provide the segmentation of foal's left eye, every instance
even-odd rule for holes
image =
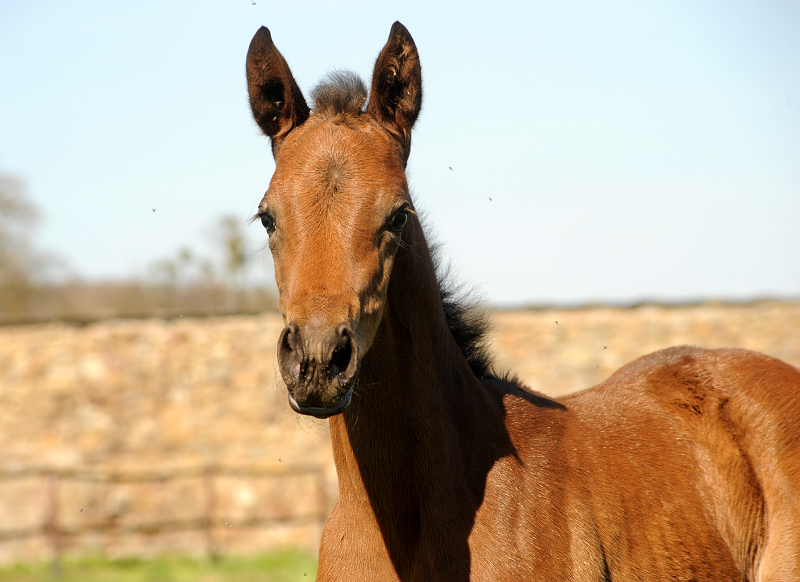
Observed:
[[[275,225],[274,220],[269,214],[263,213],[260,217],[261,223],[269,235],[275,230]]]
[[[393,230],[400,232],[406,224],[408,219],[408,213],[404,211],[400,211],[396,213],[392,219],[391,226]]]

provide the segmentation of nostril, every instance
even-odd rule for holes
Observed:
[[[342,324],[337,330],[337,340],[331,355],[330,360],[329,371],[332,377],[338,377],[340,382],[347,382],[354,373],[357,366],[357,347],[354,334],[350,328]]]
[[[300,340],[298,327],[293,323],[286,326],[282,332],[278,342],[278,356],[281,372],[288,385],[292,378],[296,381],[301,374],[302,344]]]
[[[352,357],[352,350],[350,338],[346,336],[342,336],[339,343],[333,352],[331,360],[331,375],[335,377],[347,370]]]
[[[293,352],[292,343],[294,333],[291,326],[287,326],[284,331],[281,338],[280,347],[281,350],[289,353]]]

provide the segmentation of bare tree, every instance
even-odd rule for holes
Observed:
[[[249,255],[246,248],[246,243],[242,228],[242,221],[238,220],[235,216],[228,215],[220,218],[217,226],[224,259],[224,265],[226,273],[229,279],[229,283],[235,288],[241,284],[241,277]]]
[[[226,215],[219,218],[213,228],[214,236],[221,252],[222,264],[225,275],[225,282],[230,291],[230,297],[231,307],[235,309],[240,307],[242,291],[244,283],[243,279],[246,265],[250,256],[243,231],[243,222],[232,215]]]
[[[43,257],[34,251],[30,241],[30,234],[39,217],[38,209],[28,200],[23,181],[15,176],[0,173],[0,314],[18,314],[25,313],[29,310],[32,297],[34,275],[43,268]]]
[[[11,175],[0,174],[0,322],[61,318],[78,319],[86,318],[160,316],[173,317],[184,314],[218,314],[256,311],[274,308],[276,302],[274,290],[269,284],[253,285],[247,280],[246,270],[256,252],[248,242],[244,230],[244,221],[232,216],[223,216],[216,219],[206,231],[206,237],[211,243],[212,258],[204,257],[188,247],[179,248],[174,254],[152,262],[144,275],[126,280],[84,280],[70,272],[58,257],[38,250],[32,243],[32,234],[39,218],[39,211],[27,196],[23,181]]]

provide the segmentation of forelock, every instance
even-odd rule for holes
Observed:
[[[332,71],[311,91],[312,108],[316,114],[323,113],[331,115],[342,114],[356,114],[362,111],[367,99],[367,89],[363,80],[356,73],[349,71]]]

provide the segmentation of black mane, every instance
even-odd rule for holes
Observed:
[[[462,354],[465,358],[475,376],[480,379],[498,377],[494,370],[492,359],[488,347],[488,336],[491,326],[489,315],[482,307],[478,301],[472,298],[457,285],[453,284],[451,276],[447,269],[442,267],[437,247],[434,243],[431,247],[431,253],[435,268],[443,309],[448,327]]]
[[[491,325],[489,314],[477,300],[473,299],[460,288],[450,282],[451,277],[446,269],[441,272],[438,254],[434,248],[432,255],[437,274],[440,295],[448,328],[476,378],[485,382],[492,383],[501,388],[503,393],[512,393],[541,407],[564,409],[562,405],[540,394],[534,393],[514,374],[507,370],[499,372],[495,369],[493,359],[489,351],[488,335]]]

